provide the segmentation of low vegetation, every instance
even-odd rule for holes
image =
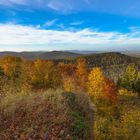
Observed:
[[[76,95],[73,93],[67,93],[61,90],[49,90],[44,92],[34,93],[21,92],[17,94],[9,94],[4,97],[3,98],[0,104],[0,139],[3,140],[13,139],[16,140],[28,140],[26,139],[35,140],[48,140],[60,139],[65,140],[74,139],[72,140],[86,139],[90,137],[90,131],[89,124],[91,123],[88,118],[89,108],[90,103],[87,96],[85,95],[84,103],[84,104],[79,103],[78,98],[83,95],[79,95],[81,94]]]

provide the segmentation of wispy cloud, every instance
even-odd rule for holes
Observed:
[[[54,20],[45,21],[47,22],[43,25],[48,27],[51,26],[52,26],[56,23],[57,19],[52,19]]]
[[[57,0],[53,0],[49,1],[46,5],[50,8],[56,11],[66,12],[69,11],[73,10],[75,7],[75,5],[73,5],[73,0],[66,0],[68,1],[64,0],[61,0],[61,2]]]
[[[7,0],[10,2],[8,3],[19,4],[24,5],[28,4],[28,0]]]
[[[111,32],[103,32],[95,31],[88,29],[86,29],[78,31],[66,31],[46,30],[42,30],[35,27],[30,26],[26,26],[9,24],[0,24],[0,46],[7,45],[30,45],[37,46],[42,45],[51,46],[53,50],[55,45],[56,49],[59,45],[59,47],[64,45],[71,46],[81,46],[90,47],[94,47],[99,46],[100,50],[108,46],[112,46],[114,48],[116,47],[118,50],[118,46],[124,47],[128,46],[128,47],[124,49],[133,49],[130,47],[135,46],[140,44],[140,33],[139,36],[136,36],[136,32],[140,32],[140,30],[138,30],[134,32],[127,33]],[[68,48],[71,49],[75,49],[73,48]]]
[[[70,25],[75,26],[83,24],[83,21],[78,21],[70,23]]]
[[[0,0],[0,5],[2,5],[12,7],[18,7],[19,5],[23,5],[28,7],[30,9],[38,8],[41,9],[46,10],[49,8],[56,11],[61,12],[59,13],[67,12],[72,11],[70,12],[77,11],[92,11],[109,13],[113,14],[122,15],[132,16],[136,17],[140,17],[140,1],[138,0],[118,0],[114,1],[110,0]]]
[[[29,3],[28,0],[0,0],[0,5],[2,5],[13,8],[17,7],[19,5],[26,5],[26,7]]]
[[[62,1],[58,0],[31,0],[33,1],[25,0],[0,0],[0,5],[2,5],[10,7],[15,8],[21,5],[22,7],[22,5],[27,7],[31,9],[37,8],[45,10],[49,9],[47,8],[60,12],[66,12],[74,10],[78,10],[82,8],[93,1],[94,0],[76,0],[78,1],[72,0],[60,0]]]

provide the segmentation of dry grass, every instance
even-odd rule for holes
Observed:
[[[49,140],[54,139],[58,140],[57,139],[61,138],[62,140],[69,139],[81,139],[83,136],[85,140],[89,134],[88,135],[88,126],[86,125],[87,121],[85,120],[88,118],[84,118],[86,111],[82,111],[82,109],[86,110],[85,107],[86,106],[88,107],[89,103],[88,102],[88,98],[86,98],[82,99],[83,98],[79,96],[84,96],[83,94],[75,95],[77,94],[69,93],[65,93],[60,89],[56,90],[50,90],[42,92],[36,93],[28,93],[24,92],[16,93],[9,93],[5,96],[3,98],[1,101],[0,106],[0,140],[12,140],[10,139],[19,140],[29,140],[27,139],[34,140],[44,140],[48,138]],[[70,99],[73,99],[74,96],[75,100],[75,101]],[[82,100],[84,101],[80,102],[81,98]],[[78,102],[79,99],[79,104]]]

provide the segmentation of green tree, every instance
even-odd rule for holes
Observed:
[[[138,72],[137,78],[134,85],[135,86],[135,90],[139,95],[140,97],[140,72]]]
[[[4,72],[2,68],[0,66],[0,77],[4,75]]]
[[[138,85],[138,78],[139,80],[138,75],[138,71],[135,65],[134,64],[130,64],[126,69],[126,70],[122,76],[118,81],[118,86],[126,89],[132,91],[136,91],[136,86],[138,89],[137,83]]]

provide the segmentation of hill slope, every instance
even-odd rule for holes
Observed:
[[[126,64],[133,63],[139,64],[140,60],[140,58],[139,58],[128,56],[127,55],[116,52],[110,52],[108,53],[94,54],[95,55],[82,56],[85,58],[87,62],[90,67],[97,66],[102,67],[114,65]]]

